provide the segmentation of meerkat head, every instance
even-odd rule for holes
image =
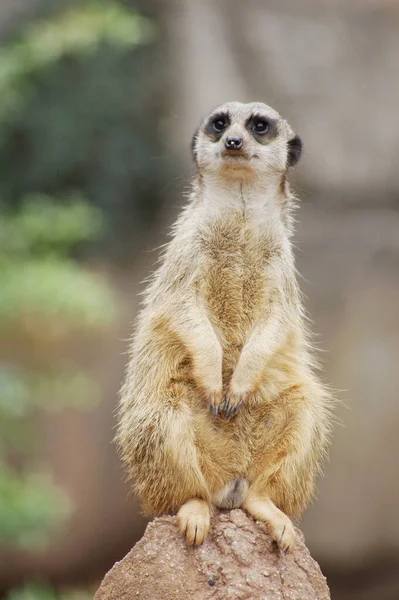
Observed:
[[[231,178],[248,178],[263,175],[267,176],[284,174],[288,168],[294,166],[300,158],[302,147],[302,142],[289,125],[273,108],[259,102],[245,104],[237,102],[231,102],[222,105],[215,109],[208,117],[204,119],[194,135],[192,143],[192,151],[199,171],[217,174]]]

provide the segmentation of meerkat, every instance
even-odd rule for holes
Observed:
[[[180,530],[190,544],[200,545],[209,533],[213,506],[226,509],[241,508],[266,525],[271,536],[285,553],[292,550],[296,541],[292,519],[298,519],[314,494],[315,481],[329,440],[331,395],[318,378],[296,275],[292,245],[294,197],[286,179],[287,171],[298,162],[302,148],[301,140],[275,110],[264,104],[230,102],[219,107],[203,120],[194,136],[192,148],[197,170],[188,202],[174,226],[159,267],[147,287],[133,338],[128,366],[119,404],[117,443],[145,515],[176,514]]]

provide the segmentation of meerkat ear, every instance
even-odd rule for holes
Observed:
[[[301,140],[299,136],[295,134],[295,137],[288,141],[288,146],[287,167],[291,167],[297,164],[301,156],[303,145]]]
[[[191,148],[194,161],[195,159],[196,161],[197,151],[197,147],[196,147],[198,135],[199,133],[199,128],[197,128],[192,138],[191,144]]]

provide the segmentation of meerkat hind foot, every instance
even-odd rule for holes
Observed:
[[[250,497],[245,500],[244,509],[257,520],[266,522],[269,534],[285,554],[292,552],[295,544],[296,536],[295,530],[291,520],[279,509],[275,505],[269,498],[263,499]]]
[[[209,505],[206,501],[198,499],[191,499],[181,506],[177,514],[177,519],[180,532],[184,535],[188,544],[197,545],[197,546],[203,543],[207,536],[210,528],[210,510]]]

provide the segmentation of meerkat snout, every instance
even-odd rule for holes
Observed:
[[[240,150],[243,146],[243,139],[240,137],[227,137],[225,143],[225,148],[229,150]]]

